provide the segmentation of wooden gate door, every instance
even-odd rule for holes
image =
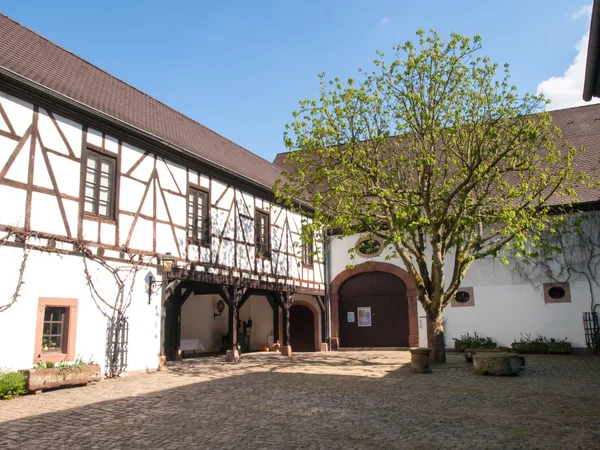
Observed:
[[[311,352],[315,351],[314,328],[314,314],[308,307],[301,305],[293,305],[290,309],[290,344],[294,352]]]
[[[339,291],[339,319],[340,347],[408,347],[409,331],[407,287],[401,279],[391,274],[382,272],[368,272],[352,277],[343,284]]]

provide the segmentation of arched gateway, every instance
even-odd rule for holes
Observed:
[[[393,264],[376,262],[368,262],[347,270],[336,276],[331,285],[331,298],[332,336],[341,347],[405,347],[418,345],[418,323],[416,299],[416,292],[412,281],[406,272]]]

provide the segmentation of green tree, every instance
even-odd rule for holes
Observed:
[[[470,266],[478,259],[501,255],[508,245],[524,250],[526,242],[535,243],[549,223],[548,203],[561,195],[573,197],[571,183],[576,150],[564,142],[550,115],[541,111],[546,102],[541,96],[521,95],[511,83],[508,65],[498,74],[498,65],[476,54],[481,48],[481,37],[469,38],[454,33],[446,44],[435,31],[427,33],[419,30],[417,46],[410,42],[394,48],[396,57],[390,64],[379,51],[372,72],[360,70],[361,81],[350,79],[344,84],[337,78],[327,82],[322,74],[319,100],[302,100],[292,123],[286,126],[285,143],[288,150],[283,177],[275,186],[279,199],[290,205],[301,198],[315,209],[314,219],[304,230],[307,235],[326,227],[342,237],[360,232],[380,237],[401,261],[417,286],[417,295],[426,312],[428,340],[434,362],[445,362],[442,311],[455,295]]]

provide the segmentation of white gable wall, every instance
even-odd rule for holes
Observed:
[[[582,314],[590,311],[591,299],[588,283],[582,279],[570,283],[571,303],[545,303],[542,290],[523,280],[515,274],[512,267],[503,265],[500,261],[489,259],[475,262],[469,270],[461,286],[474,288],[474,306],[455,307],[448,305],[444,310],[442,315],[445,321],[445,337],[447,347],[454,348],[453,337],[460,337],[463,333],[477,331],[480,335],[492,337],[500,346],[508,346],[522,334],[529,334],[533,337],[540,334],[548,338],[566,338],[576,347],[586,347]],[[370,261],[390,263],[406,269],[399,258],[386,259],[392,254],[387,250],[376,258],[363,258],[357,253],[352,259],[347,251],[355,245],[360,236],[356,235],[332,240],[330,258],[331,280],[346,269],[347,264],[356,265]],[[418,306],[419,324],[419,345],[423,346],[427,344],[425,314],[420,302]],[[449,282],[453,268],[451,263],[446,266],[446,281]],[[596,295],[600,295],[600,288],[596,287]]]

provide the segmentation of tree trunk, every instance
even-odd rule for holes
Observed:
[[[430,360],[433,363],[446,363],[446,357],[444,337],[444,330],[441,311],[436,311],[432,313],[426,311],[427,329],[428,347],[432,350]]]

